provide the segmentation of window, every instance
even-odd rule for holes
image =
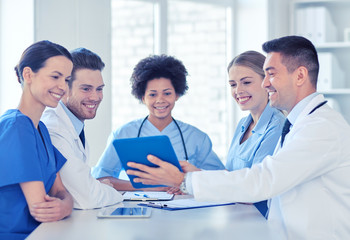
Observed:
[[[229,39],[232,29],[228,23],[231,18],[231,5],[225,1],[189,1],[169,0],[149,1],[112,0],[112,86],[113,130],[134,119],[146,116],[148,112],[146,107],[141,104],[132,96],[129,81],[133,68],[139,60],[151,54],[165,53],[174,56],[183,62],[189,72],[188,81],[189,89],[186,95],[178,100],[173,111],[174,118],[193,125],[205,132],[209,135],[213,143],[213,148],[222,160],[226,155],[231,135],[228,134],[229,100],[226,66],[231,57],[229,53],[231,44]]]

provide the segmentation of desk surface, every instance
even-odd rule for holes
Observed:
[[[282,239],[276,233],[273,228],[258,211],[253,205],[236,204],[232,205],[204,208],[170,211],[159,209],[152,209],[152,214],[150,218],[138,219],[99,219],[95,216],[99,210],[74,210],[71,216],[61,221],[41,224],[27,239],[30,240],[58,240],[67,239],[71,240],[80,239],[90,240],[95,239],[107,240],[112,239],[154,240],[161,239],[171,240],[186,239],[199,239],[203,240],[208,239],[213,240],[220,239],[257,239],[261,240],[266,239]],[[128,202],[124,202],[114,206],[134,206],[138,203]]]

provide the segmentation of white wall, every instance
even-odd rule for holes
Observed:
[[[237,54],[241,53],[248,50],[253,50],[257,51],[262,52],[262,47],[263,42],[267,41],[268,33],[267,29],[268,11],[267,7],[269,2],[266,0],[236,0],[236,5],[237,9],[236,14],[236,20],[238,21],[236,33],[237,34],[236,39],[236,48]]]
[[[236,0],[235,21],[236,21],[235,30],[234,42],[235,48],[234,55],[237,55],[243,52],[250,50],[254,50],[264,54],[262,50],[262,44],[268,40],[268,21],[269,17],[268,0]],[[233,105],[234,110],[233,112],[235,124],[234,128],[235,130],[236,125],[241,118],[249,114],[249,111],[241,111],[237,104]]]
[[[0,75],[0,115],[8,109],[17,107],[19,102],[20,96],[22,91],[19,83],[18,83],[14,69],[20,58],[22,53],[33,41],[33,29],[34,25],[33,16],[33,0],[1,0],[0,3]],[[24,17],[20,19],[18,16]],[[22,20],[26,18],[26,22]]]
[[[111,33],[110,0],[35,0],[35,34],[34,39],[37,41],[46,39],[55,42],[64,46],[69,50],[79,47],[84,47],[91,50],[99,55],[106,65],[103,74],[104,81],[106,86],[104,89],[104,99],[101,104],[95,119],[86,121],[86,134],[90,147],[91,161],[93,164],[97,161],[105,146],[107,138],[111,130],[111,88],[111,46]]]
[[[268,19],[267,17],[268,23],[268,34],[269,40],[280,37],[285,36],[290,34],[290,8],[291,0],[268,0]]]

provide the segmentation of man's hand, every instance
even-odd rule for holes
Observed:
[[[179,187],[184,179],[184,173],[180,171],[177,167],[167,162],[163,161],[156,157],[152,155],[148,155],[147,158],[148,160],[159,167],[155,168],[133,162],[129,162],[127,166],[138,169],[141,171],[133,170],[127,170],[127,174],[138,176],[133,180],[136,182],[140,182],[144,184],[151,185],[165,185],[175,187]]]

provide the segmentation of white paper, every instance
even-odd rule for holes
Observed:
[[[173,198],[174,194],[170,194],[166,192],[161,192],[135,191],[131,191],[129,192],[125,192],[123,195],[123,199],[126,200],[151,200],[156,201],[157,199],[162,200],[170,200]]]

